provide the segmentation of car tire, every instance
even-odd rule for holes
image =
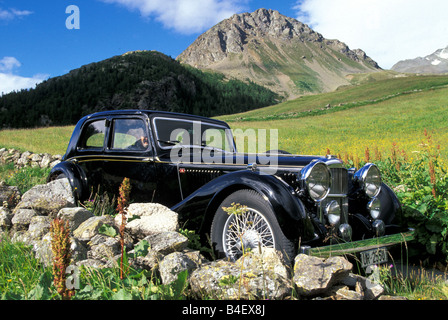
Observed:
[[[258,250],[259,246],[273,248],[281,252],[287,262],[292,261],[294,252],[294,244],[286,238],[281,229],[275,214],[267,201],[258,193],[253,190],[245,189],[236,192],[228,196],[221,204],[217,210],[214,217],[211,228],[211,240],[214,246],[215,252],[218,258],[227,258],[233,261],[237,260],[247,249]],[[238,204],[247,206],[247,211],[241,214],[231,214],[222,209],[230,207],[234,204]]]

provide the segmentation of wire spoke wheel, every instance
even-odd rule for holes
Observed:
[[[294,243],[285,237],[280,226],[275,213],[267,200],[256,191],[247,189],[242,189],[228,195],[220,204],[215,213],[211,226],[210,239],[215,253],[218,258],[227,258],[232,261],[238,260],[242,255],[250,250],[258,252],[259,248],[267,248],[274,249],[281,252],[287,260],[294,256]],[[236,204],[244,206],[244,210],[230,211],[228,209]]]
[[[222,242],[224,245],[224,253],[232,260],[236,260],[245,252],[250,249],[254,249],[261,247],[275,248],[275,240],[272,229],[269,223],[261,213],[254,209],[248,208],[248,210],[241,214],[236,215],[234,214],[230,215],[225,223],[222,235]]]

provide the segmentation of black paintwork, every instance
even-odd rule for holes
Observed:
[[[336,163],[342,168],[341,162],[336,158],[292,155],[279,155],[278,160],[278,170],[275,175],[263,174],[263,164],[257,167],[246,165],[256,163],[266,163],[267,155],[247,155],[209,150],[215,156],[219,163],[203,163],[202,159],[195,154],[190,154],[192,160],[181,163],[171,162],[170,149],[163,149],[156,140],[156,134],[152,118],[169,118],[199,121],[230,129],[225,122],[196,116],[156,111],[132,110],[120,110],[96,113],[82,118],[75,128],[62,162],[53,168],[47,180],[52,180],[63,174],[69,179],[77,199],[84,200],[100,186],[104,190],[116,193],[124,177],[130,178],[132,183],[132,195],[135,201],[157,202],[167,206],[180,214],[180,218],[203,232],[208,232],[214,215],[221,202],[230,194],[241,189],[252,189],[264,196],[272,207],[286,237],[302,244],[320,245],[327,237],[327,229],[324,222],[318,217],[317,206],[306,194],[298,181],[303,167],[316,160],[326,163]],[[147,125],[149,145],[145,150],[111,150],[111,131],[113,120],[118,118],[123,119],[141,119]],[[348,222],[357,228],[354,232],[354,236],[361,238],[373,236],[368,213],[366,208],[367,200],[352,183],[352,179],[347,179],[349,212]],[[107,127],[103,146],[92,150],[80,149],[79,142],[84,129],[90,122],[103,118]],[[400,214],[401,206],[392,190],[384,185],[380,194],[383,212],[382,218],[391,229],[395,216]],[[202,147],[182,151],[201,152]]]

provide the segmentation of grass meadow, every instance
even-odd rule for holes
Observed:
[[[345,88],[329,93],[304,97],[277,105],[245,113],[219,117],[218,118],[226,121],[235,129],[278,129],[279,148],[293,153],[320,155],[329,153],[343,157],[347,154],[363,158],[367,148],[378,151],[385,156],[390,155],[393,144],[410,155],[416,152],[424,139],[423,132],[427,131],[431,134],[435,144],[440,146],[441,157],[448,158],[448,81],[448,76],[414,76],[403,78],[392,78],[380,81],[363,79],[364,84]]]
[[[35,153],[49,153],[54,155],[59,154],[64,154],[71,136],[74,126],[65,126],[61,127],[53,127],[30,129],[22,129],[0,130],[0,147],[13,148],[23,151],[29,151]]]

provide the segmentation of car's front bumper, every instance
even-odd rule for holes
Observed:
[[[394,246],[395,245],[402,244],[406,245],[406,243],[414,239],[414,230],[410,229],[408,231],[396,234],[362,240],[317,247],[309,248],[306,249],[305,253],[314,256],[325,258],[332,256],[343,255],[353,255],[357,253],[374,249]]]

